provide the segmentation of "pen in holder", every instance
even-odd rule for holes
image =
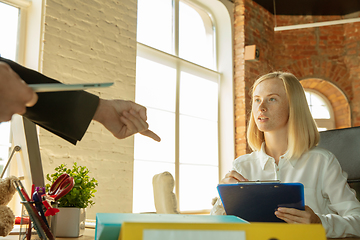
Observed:
[[[35,207],[34,202],[22,201],[21,202],[22,206],[20,228],[19,240],[48,239],[49,239],[47,236],[43,227],[41,227],[41,224],[39,220],[33,212],[31,207]],[[35,229],[35,231],[32,230]]]
[[[28,213],[27,210],[28,208],[31,203],[34,207],[35,202],[33,202],[21,201],[22,205],[21,217],[20,224],[20,229],[19,240],[32,239],[30,240],[41,239],[49,239],[46,235],[45,230],[41,229],[42,228],[32,222]],[[46,216],[46,220],[49,226],[49,229],[54,237],[56,234],[56,225],[57,215],[51,216],[53,215],[48,215],[50,216]],[[58,202],[54,202],[50,205],[54,208],[58,207]],[[45,212],[46,208],[44,207],[43,211]],[[40,234],[37,233],[40,231]],[[28,207],[25,206],[28,205]]]
[[[36,231],[33,231],[33,228],[32,223],[24,205],[23,204],[21,210],[20,227],[19,236],[19,240],[21,240],[30,239],[32,235],[34,237],[31,239],[35,239],[38,237]]]
[[[19,240],[25,240],[26,234],[30,234],[31,238],[28,238],[32,240],[34,239],[39,239],[36,233],[38,232],[32,223],[29,218],[29,215],[26,209],[25,205],[32,204],[33,206],[37,203],[33,202],[22,201],[21,203],[23,204],[22,208],[21,225],[20,232],[20,236]],[[57,215],[47,215],[45,214],[46,222],[49,229],[53,236],[56,236]],[[52,202],[50,208],[46,208],[45,205],[46,204],[42,205],[43,209],[42,209],[44,213],[46,213],[46,211],[52,211],[50,210],[55,209],[59,206],[57,202]],[[26,232],[23,228],[27,227],[28,229],[30,226],[26,223],[32,224],[30,228],[35,230],[37,231],[31,231],[33,230],[26,229]],[[39,231],[40,231],[44,233],[46,232],[40,228]],[[46,237],[47,238],[39,238],[42,239],[50,239]],[[35,234],[35,238],[34,237]]]
[[[30,238],[35,234],[31,234],[33,228],[35,229],[38,236],[41,239],[47,240],[47,239],[51,240],[55,240],[55,238],[47,224],[39,214],[39,213],[35,206],[35,202],[32,201],[24,188],[21,182],[22,181],[14,181],[14,184],[19,194],[22,201],[21,202],[23,206],[26,210],[26,214],[30,219],[30,223],[28,224],[31,224],[28,228],[25,235],[21,234],[20,235],[20,240],[24,240],[37,239],[35,238]],[[21,222],[26,218],[22,218]],[[22,216],[24,212],[25,211],[22,211]]]

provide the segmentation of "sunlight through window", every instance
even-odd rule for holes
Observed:
[[[0,37],[0,55],[5,58],[11,59],[12,60],[16,60],[17,48],[18,29],[19,9],[15,7],[0,2],[0,32],[2,37]]]
[[[0,53],[1,57],[7,58],[15,61],[17,57],[17,49],[18,29],[19,15],[20,11],[19,8],[14,7],[4,3],[0,3],[0,49]],[[4,122],[0,124],[0,173],[1,173],[8,159],[9,155],[9,148],[11,147],[10,140],[10,122]]]
[[[332,116],[332,110],[331,105],[326,98],[319,93],[315,92],[314,90],[306,89],[305,88],[305,93],[306,97],[310,110],[311,113],[317,125],[319,131],[324,131],[329,130],[335,128],[334,118]]]
[[[180,1],[178,7],[170,0],[138,0],[138,49],[136,79],[136,102],[147,107],[150,128],[161,136],[162,141],[158,143],[140,135],[135,135],[135,147],[133,212],[155,212],[152,179],[155,174],[167,171],[171,172],[178,183],[177,195],[181,211],[197,211],[211,208],[211,199],[217,195],[216,188],[219,179],[218,122],[219,73],[215,72],[214,37],[214,27],[209,14],[197,6]]]

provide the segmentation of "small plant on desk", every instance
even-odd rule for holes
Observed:
[[[77,166],[77,163],[75,162],[72,168],[67,168],[65,163],[55,168],[56,173],[52,174],[47,174],[47,180],[50,181],[50,184],[46,184],[47,193],[49,191],[50,187],[55,181],[58,177],[64,173],[67,173],[69,176],[74,178],[75,185],[69,193],[62,197],[58,201],[60,207],[67,207],[86,208],[95,204],[95,203],[92,199],[96,191],[95,189],[98,184],[97,180],[89,177],[89,171],[87,167]]]

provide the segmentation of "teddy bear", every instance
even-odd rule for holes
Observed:
[[[10,231],[13,229],[15,221],[15,216],[12,211],[7,205],[10,201],[15,193],[16,189],[14,185],[14,181],[18,180],[18,178],[14,176],[11,176],[4,179],[0,179],[0,236],[5,236],[9,235]]]

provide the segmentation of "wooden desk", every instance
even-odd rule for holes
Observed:
[[[95,229],[87,228],[86,228],[83,236],[82,236],[78,238],[56,238],[56,240],[71,240],[75,239],[86,240],[94,240],[95,234]]]
[[[95,229],[90,228],[86,228],[83,236],[82,236],[78,238],[56,238],[56,240],[74,240],[78,239],[83,240],[94,240],[95,233]],[[0,237],[0,240],[19,240],[19,235],[9,235],[5,237]]]
[[[328,240],[360,240],[360,238],[356,237],[357,238],[328,238]]]
[[[86,227],[84,235],[78,238],[56,238],[56,240],[77,240],[75,239],[84,240],[94,240],[95,233],[95,229],[87,228]],[[10,235],[6,237],[0,237],[1,240],[18,240],[19,238],[19,236],[17,235]],[[360,240],[360,236],[359,238],[328,238],[328,240]]]
[[[92,229],[86,228],[84,235],[78,238],[57,238],[55,239],[68,240],[78,239],[83,240],[94,240],[95,233],[95,229]],[[328,240],[360,240],[360,236],[359,238],[328,238]]]
[[[88,229],[88,227],[85,231],[84,235],[78,238],[55,238],[57,239],[66,240],[64,239],[69,240],[77,239],[84,240],[94,240],[95,233],[95,229]],[[359,238],[328,238],[328,240],[360,240],[360,236]]]

